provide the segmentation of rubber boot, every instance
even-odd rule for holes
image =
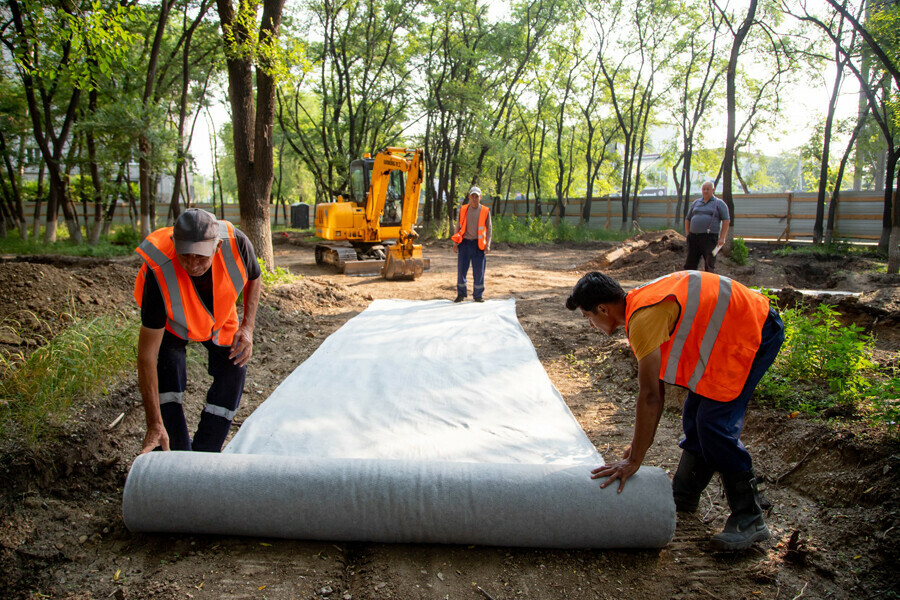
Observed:
[[[711,480],[715,471],[700,457],[683,449],[681,458],[672,482],[674,499],[677,511],[690,513],[697,512],[701,495]]]
[[[711,541],[714,548],[721,551],[735,551],[749,548],[753,543],[769,539],[771,535],[764,522],[762,510],[760,506],[757,481],[752,471],[747,472],[723,474],[722,478],[727,499],[732,512],[726,522],[723,532],[714,536]]]

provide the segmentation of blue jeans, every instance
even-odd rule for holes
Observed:
[[[702,458],[714,470],[721,473],[740,473],[752,470],[752,459],[740,439],[747,407],[754,390],[764,374],[773,363],[785,338],[783,322],[775,310],[771,308],[763,327],[761,342],[742,390],[738,397],[728,402],[715,401],[690,391],[683,408],[683,429],[685,437],[679,445],[683,449]]]
[[[479,248],[477,240],[468,240],[464,239],[458,245],[458,264],[457,295],[463,298],[467,296],[467,280],[466,278],[470,263],[472,267],[474,288],[473,289],[473,298],[477,300],[482,297],[484,290],[484,277],[486,264],[485,251]]]

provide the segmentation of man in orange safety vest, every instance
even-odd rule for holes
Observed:
[[[683,271],[664,276],[625,293],[617,281],[599,272],[588,273],[577,282],[565,305],[571,310],[580,309],[591,325],[609,335],[622,326],[638,362],[639,389],[633,438],[622,459],[592,470],[592,479],[607,477],[601,488],[618,480],[621,492],[627,479],[639,469],[653,440],[664,405],[665,382],[689,389],[683,409],[682,457],[673,480],[673,494],[678,511],[696,512],[702,494],[715,472],[720,472],[731,512],[723,531],[711,540],[715,548],[728,551],[739,550],[771,537],[764,521],[750,455],[740,440],[747,404],[760,379],[774,361],[784,340],[784,325],[766,297],[726,277],[699,271]]]
[[[461,206],[457,231],[450,237],[454,243],[453,250],[458,256],[457,295],[454,302],[462,302],[467,294],[467,286],[466,277],[471,263],[473,274],[473,301],[483,302],[484,280],[486,264],[486,255],[491,251],[492,226],[489,208],[481,204],[481,189],[474,185],[468,191],[468,203]]]
[[[254,326],[261,285],[261,271],[250,240],[229,222],[217,220],[213,214],[198,208],[183,211],[172,227],[161,228],[150,234],[136,250],[143,260],[135,285],[134,296],[141,309],[142,324],[138,344],[138,376],[147,425],[142,454],[156,449],[220,452],[241,399],[248,362],[252,355]],[[189,435],[182,404],[186,387],[186,347],[189,341],[202,343],[208,351],[208,372],[213,378],[195,434]],[[243,319],[238,318],[236,302],[243,291]]]

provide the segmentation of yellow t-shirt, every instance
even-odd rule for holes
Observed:
[[[669,340],[680,315],[680,307],[674,299],[667,299],[657,304],[639,309],[633,313],[629,322],[628,331],[629,342],[638,361],[646,356]]]

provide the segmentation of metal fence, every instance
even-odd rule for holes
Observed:
[[[751,239],[791,241],[808,241],[812,239],[815,220],[817,195],[813,193],[785,193],[781,194],[764,194],[734,195],[735,218],[735,236]],[[841,192],[837,208],[834,238],[850,241],[867,242],[877,241],[881,237],[883,206],[883,194],[872,192]],[[644,229],[675,228],[682,218],[674,213],[677,209],[677,196],[639,196],[638,201],[638,225]],[[591,215],[586,225],[590,228],[620,229],[622,221],[622,205],[620,196],[593,198],[591,205]],[[523,199],[487,200],[483,202],[489,206],[496,205],[495,214],[524,218],[534,214],[534,202]],[[583,198],[567,199],[565,207],[565,223],[574,226],[580,224],[584,202]],[[541,202],[541,214],[558,224],[560,220],[555,201]],[[628,210],[629,220],[632,208],[629,202]],[[826,201],[826,220],[828,207],[829,197]]]
[[[735,195],[735,235],[749,239],[788,241],[808,241],[812,239],[817,196],[813,193]],[[874,192],[841,192],[836,215],[834,239],[856,242],[875,242],[881,237],[883,206],[883,194]],[[638,225],[644,229],[676,228],[680,217],[675,214],[678,199],[673,196],[640,196],[638,200]],[[622,206],[620,197],[593,198],[591,205],[591,216],[586,225],[590,228],[620,229],[622,220]],[[523,199],[500,200],[485,198],[484,204],[492,207],[494,214],[524,218],[534,214],[534,201]],[[580,224],[584,198],[567,199],[565,207],[565,223],[574,226]],[[543,201],[540,206],[543,217],[559,224],[560,218],[554,201]],[[239,226],[240,220],[238,204],[225,204],[224,217]],[[128,206],[122,205],[117,208],[113,224],[130,224]],[[86,213],[83,203],[78,206],[79,216],[88,215],[88,223],[92,219],[93,205],[88,203]],[[166,205],[158,205],[157,227],[165,224]],[[24,210],[30,227],[33,216],[33,204],[26,203]],[[286,221],[279,210],[278,224],[290,223],[290,210]],[[275,224],[275,205],[270,206],[270,221]],[[212,211],[212,205],[199,203],[193,206]],[[420,210],[420,222],[424,211]],[[221,209],[215,213],[221,216]]]

